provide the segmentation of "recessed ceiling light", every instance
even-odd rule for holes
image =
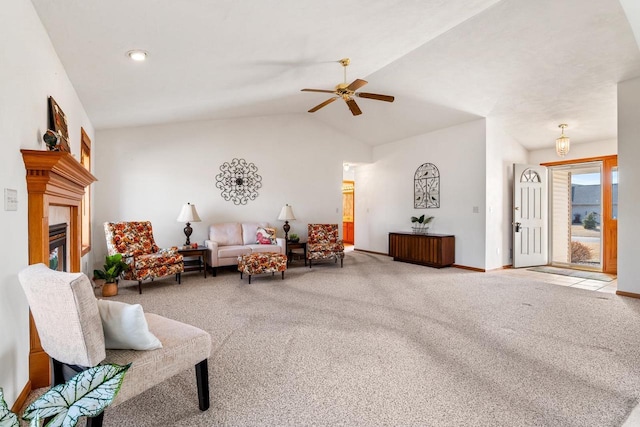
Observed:
[[[146,51],[140,50],[132,50],[128,52],[127,53],[127,54],[132,60],[137,61],[142,61],[146,60],[148,54]]]

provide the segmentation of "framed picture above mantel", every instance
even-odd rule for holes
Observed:
[[[67,118],[63,111],[51,95],[49,98],[49,129],[53,130],[60,135],[59,151],[71,152],[69,142],[68,125]]]

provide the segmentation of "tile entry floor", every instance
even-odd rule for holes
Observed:
[[[617,279],[608,282],[604,281],[555,274],[544,272],[531,271],[526,268],[522,268],[516,269],[511,268],[502,270],[494,272],[497,274],[520,277],[527,277],[541,281],[567,287],[577,288],[601,292],[611,293],[615,293],[617,289]]]

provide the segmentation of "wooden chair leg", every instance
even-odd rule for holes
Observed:
[[[141,289],[142,281],[140,280],[138,281],[139,289],[139,294],[142,294],[142,287]]]
[[[284,276],[285,272],[283,270],[282,272],[282,280],[284,280]]]
[[[251,284],[251,279],[252,275],[249,275],[248,280],[248,284]]]
[[[343,268],[343,260],[344,258],[339,259],[341,260],[341,268]]]
[[[181,284],[181,273],[177,273],[178,279],[178,284]]]
[[[198,392],[199,408],[202,412],[208,409],[210,405],[209,389],[208,366],[207,358],[203,360],[195,366],[197,386]]]

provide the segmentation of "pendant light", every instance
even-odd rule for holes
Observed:
[[[561,136],[556,139],[556,151],[559,157],[564,157],[569,152],[570,148],[570,138],[564,135],[564,129],[569,126],[566,124],[560,124],[558,128],[561,128]]]

